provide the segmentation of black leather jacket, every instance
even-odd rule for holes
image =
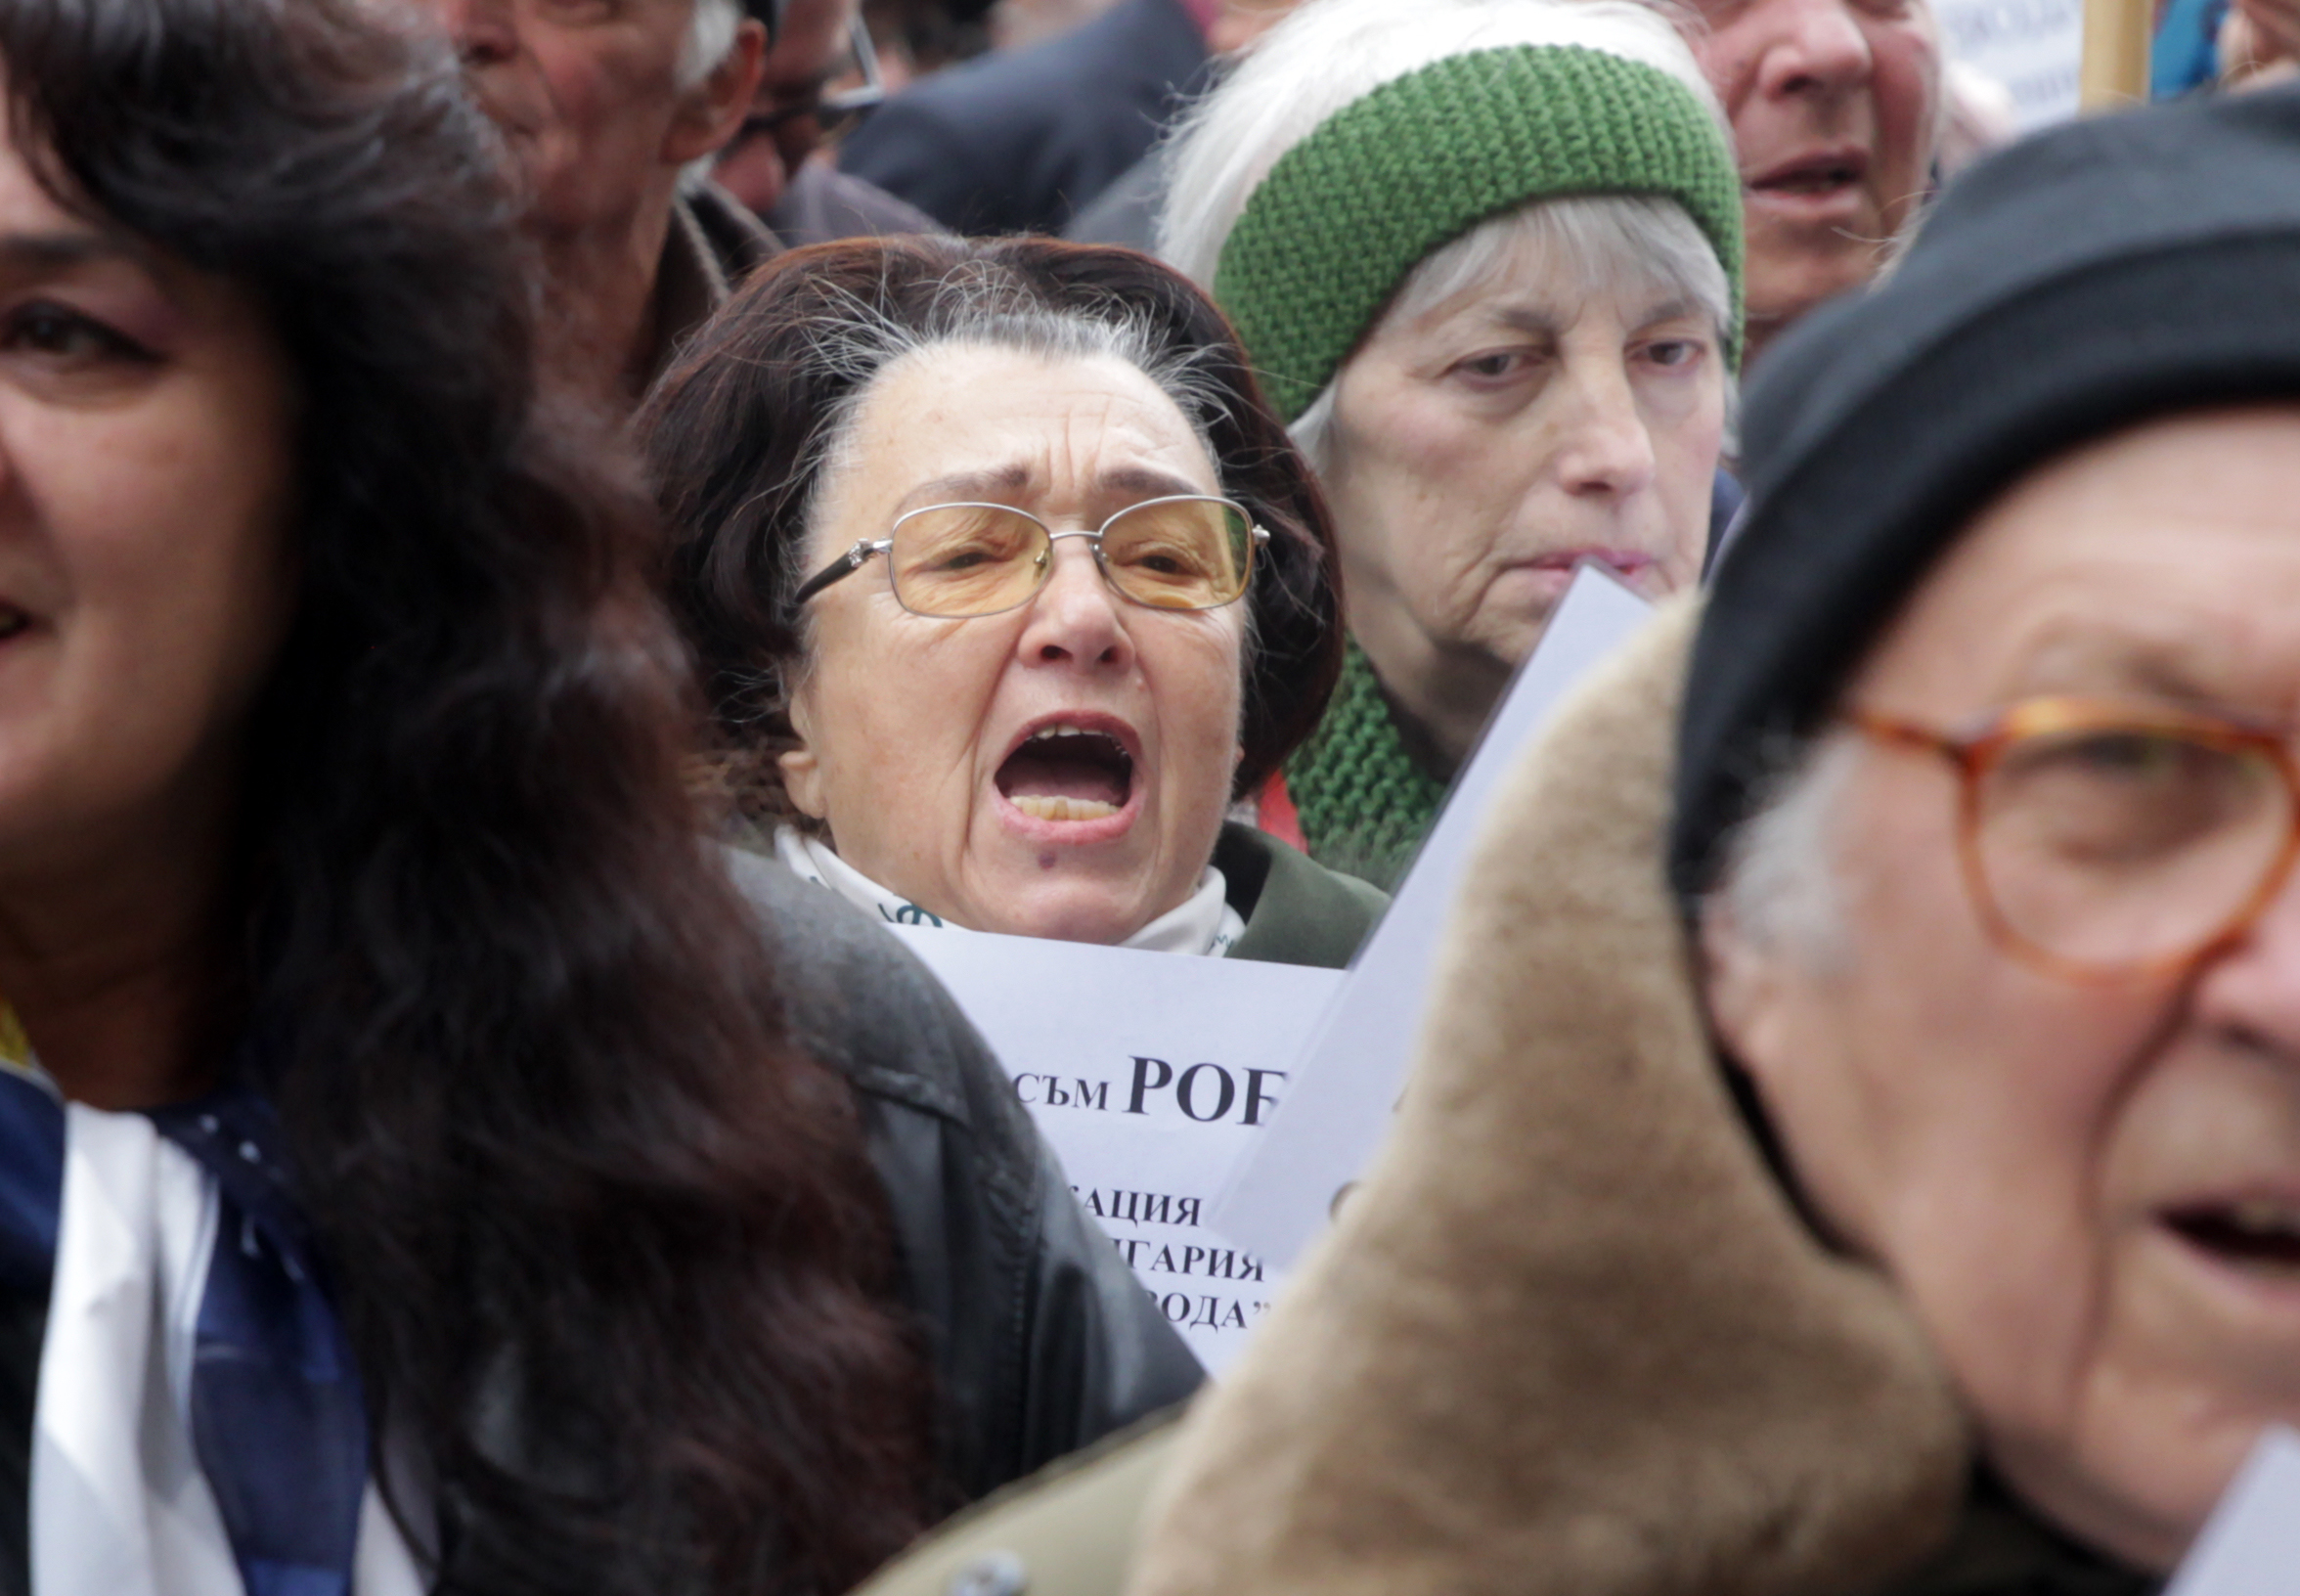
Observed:
[[[943,1398],[945,1465],[951,1482],[972,1498],[1192,1394],[1204,1377],[1194,1357],[1078,1200],[986,1044],[936,981],[898,941],[851,906],[766,860],[730,850],[730,870],[766,921],[794,1029],[804,1043],[857,1086],[872,1153],[893,1204],[908,1296],[923,1326]]]

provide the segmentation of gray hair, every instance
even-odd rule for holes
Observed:
[[[675,89],[683,95],[702,84],[725,64],[731,53],[746,14],[741,0],[693,0],[689,24],[675,70]],[[714,151],[687,162],[679,174],[680,193],[691,195],[710,183],[720,152]]]
[[[1157,235],[1161,256],[1210,291],[1222,249],[1254,191],[1278,160],[1331,116],[1382,85],[1436,62],[1481,50],[1526,45],[1576,45],[1651,66],[1682,83],[1726,130],[1726,121],[1713,93],[1680,35],[1657,11],[1631,0],[1314,0],[1266,34],[1232,74],[1180,120],[1169,153],[1170,189]]]
[[[697,86],[721,66],[731,53],[745,13],[741,0],[693,0],[688,30],[678,61],[676,82],[682,92]]]
[[[1815,969],[1836,968],[1846,954],[1845,926],[1836,829],[1847,781],[1858,755],[1858,739],[1840,732],[1776,745],[1767,761],[1775,774],[1759,787],[1764,795],[1755,810],[1722,841],[1724,865],[1702,907],[1702,918],[1720,917],[1752,945],[1781,953]]]
[[[1584,298],[1608,289],[1638,288],[1677,293],[1706,317],[1721,341],[1732,328],[1731,286],[1713,246],[1679,203],[1666,198],[1644,196],[1607,196],[1536,200],[1489,219],[1418,263],[1375,325],[1421,316],[1497,278],[1521,253],[1530,251]],[[1334,469],[1332,428],[1338,380],[1330,381],[1289,430],[1321,476]],[[1728,444],[1737,419],[1738,387],[1726,379]]]

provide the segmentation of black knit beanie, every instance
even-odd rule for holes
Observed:
[[[1672,884],[1689,901],[1715,884],[1721,842],[1752,807],[1776,742],[1811,730],[1898,607],[1977,510],[2031,467],[2075,445],[2152,416],[2248,398],[2300,397],[2300,89],[2168,106],[2070,124],[2010,148],[1954,182],[1898,266],[1872,288],[1815,311],[1768,353],[1747,398],[1743,430],[1749,510],[1716,573],[1687,680],[1669,865]]]

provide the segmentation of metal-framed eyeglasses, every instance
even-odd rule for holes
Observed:
[[[1055,544],[1066,539],[1086,539],[1101,575],[1115,593],[1134,604],[1160,610],[1194,611],[1223,607],[1244,596],[1258,552],[1270,535],[1236,502],[1210,496],[1168,496],[1128,506],[1092,530],[1056,531],[1036,516],[1006,505],[960,503],[925,507],[899,517],[885,539],[861,541],[799,587],[792,602],[799,605],[883,555],[894,595],[904,609],[926,618],[968,618],[996,614],[1028,604],[1050,577]]]
[[[817,140],[835,137],[845,127],[883,104],[888,94],[867,25],[857,16],[848,25],[848,49],[854,74],[861,80],[851,87],[834,90],[818,83],[799,97],[753,112],[742,122],[733,142],[763,135],[782,137],[784,129],[794,122],[810,118],[816,123],[813,133]]]
[[[1855,708],[1844,719],[1871,739],[1936,755],[1954,765],[1960,780],[1960,852],[1966,882],[1986,928],[2003,949],[2036,969],[2082,982],[2178,974],[2240,940],[2276,898],[2300,855],[2300,773],[2292,753],[2293,730],[2229,716],[2111,699],[2050,695],[2017,702],[1961,732],[1947,732]]]

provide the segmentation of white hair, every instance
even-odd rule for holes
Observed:
[[[741,0],[693,0],[688,31],[683,45],[677,68],[677,84],[682,93],[698,85],[719,68],[732,52],[745,12]]]
[[[1658,12],[1633,0],[1312,0],[1262,37],[1235,70],[1177,124],[1169,156],[1170,188],[1159,231],[1159,253],[1209,290],[1223,247],[1252,194],[1279,158],[1341,110],[1385,84],[1438,61],[1478,51],[1516,46],[1581,46],[1653,66],[1686,86],[1731,137],[1715,96],[1677,30]]]
[[[1785,954],[1816,970],[1839,967],[1847,953],[1836,831],[1843,792],[1857,754],[1858,740],[1838,732],[1774,754],[1775,776],[1765,784],[1757,809],[1722,842],[1724,865],[1703,905],[1703,917],[1719,916],[1752,946]]]
[[[694,0],[689,24],[675,70],[675,88],[683,95],[699,86],[724,65],[732,52],[746,13],[741,0]],[[690,160],[681,171],[678,184],[682,193],[691,195],[709,184],[720,154],[715,151]]]

